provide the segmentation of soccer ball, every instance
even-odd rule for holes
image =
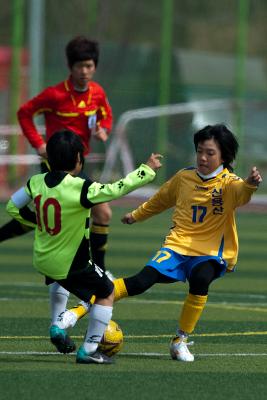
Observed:
[[[115,321],[111,320],[110,321],[105,331],[100,343],[98,347],[98,350],[103,353],[110,357],[114,355],[120,351],[122,347],[123,343],[123,333],[121,329]]]

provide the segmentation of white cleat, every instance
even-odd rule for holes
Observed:
[[[194,360],[194,355],[190,353],[190,352],[187,346],[189,346],[193,344],[193,342],[191,342],[187,343],[187,338],[181,337],[177,337],[173,338],[170,344],[170,354],[173,360],[175,360],[187,362],[193,362]]]
[[[74,313],[72,311],[66,310],[64,314],[63,313],[62,321],[64,328],[64,329],[73,328],[76,324],[78,320],[78,316]]]

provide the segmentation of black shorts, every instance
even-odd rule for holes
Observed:
[[[112,292],[114,287],[113,282],[108,278],[103,270],[94,263],[90,261],[85,269],[70,271],[66,279],[58,280],[54,280],[60,285],[83,301],[88,302],[94,294],[98,298],[105,298],[109,296]],[[53,282],[52,278],[46,277],[46,283],[48,284]]]

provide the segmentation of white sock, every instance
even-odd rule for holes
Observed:
[[[55,282],[49,285],[50,304],[51,314],[51,325],[56,325],[60,328],[63,329],[64,327],[62,323],[62,317],[64,312],[65,312],[69,296],[69,292],[61,286],[56,282]]]
[[[89,322],[87,331],[85,336],[85,340],[83,345],[86,352],[89,353],[93,353],[95,352],[107,326],[112,316],[113,307],[100,305],[98,304],[93,304],[89,316]]]

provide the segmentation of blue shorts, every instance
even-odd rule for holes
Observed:
[[[224,259],[219,256],[188,256],[182,255],[168,248],[163,247],[156,253],[154,257],[147,262],[146,266],[150,266],[154,268],[164,275],[177,281],[182,281],[184,282],[189,279],[193,268],[199,264],[209,260],[212,260],[216,262],[220,271],[218,278],[224,275],[226,271],[227,264]]]

